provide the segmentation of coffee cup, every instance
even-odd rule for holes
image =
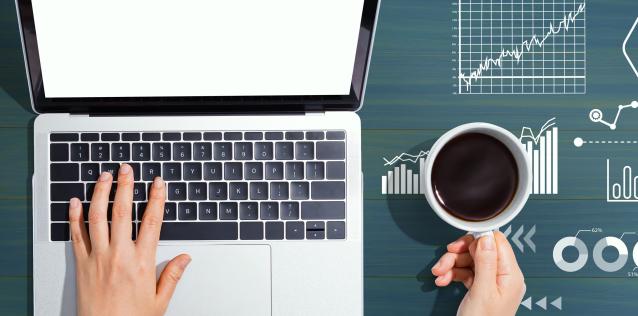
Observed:
[[[478,236],[494,231],[506,225],[518,215],[528,200],[532,185],[532,175],[531,164],[520,141],[510,132],[496,125],[485,123],[469,123],[457,127],[447,132],[437,140],[431,149],[425,163],[425,196],[430,206],[440,218],[452,226]],[[441,151],[452,141],[466,135],[487,135],[501,143],[511,155],[516,165],[511,167],[517,171],[517,180],[510,190],[512,194],[508,204],[493,216],[482,220],[468,220],[454,215],[442,205],[439,193],[435,193],[432,176],[435,163]],[[472,172],[481,172],[481,170],[468,170]]]

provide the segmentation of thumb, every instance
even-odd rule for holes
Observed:
[[[472,292],[485,293],[489,293],[496,288],[497,266],[497,252],[494,237],[491,233],[480,238],[477,243],[474,253],[474,282],[472,286]]]
[[[181,254],[170,261],[166,266],[160,275],[157,287],[157,297],[164,310],[166,308],[183,273],[191,260],[190,256],[186,254]]]

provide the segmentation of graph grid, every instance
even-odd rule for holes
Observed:
[[[458,94],[582,94],[586,92],[586,6],[584,0],[458,0],[458,76]]]

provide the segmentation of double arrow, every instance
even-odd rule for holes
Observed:
[[[520,251],[524,253],[524,245],[519,238],[521,237],[524,232],[524,225],[521,225],[517,231],[512,235],[511,240],[514,244]],[[525,242],[534,253],[536,252],[536,247],[535,243],[531,239],[534,235],[536,231],[536,226],[534,225],[527,233],[523,238]],[[512,227],[510,224],[503,233],[508,238],[512,231]]]
[[[559,297],[549,303],[553,306],[558,310],[562,310],[562,297]],[[528,310],[532,310],[533,307],[532,302],[532,297],[528,297],[528,298],[522,301],[520,305],[525,306]],[[547,310],[547,297],[543,297],[543,298],[539,300],[534,304],[545,310]]]

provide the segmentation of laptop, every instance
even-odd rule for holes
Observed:
[[[178,286],[166,314],[175,315],[363,315],[363,223],[360,119],[355,112],[362,106],[379,0],[287,0],[253,1],[190,0],[170,1],[141,0],[81,1],[16,0],[32,105],[38,116],[34,123],[33,250],[34,314],[39,315],[74,315],[76,302],[74,258],[69,240],[68,200],[75,195],[83,200],[86,212],[95,179],[101,171],[116,172],[122,162],[134,167],[136,182],[132,237],[134,240],[145,207],[146,189],[154,176],[164,177],[168,192],[157,258],[159,272],[167,260],[182,252],[189,253],[193,259]]]

